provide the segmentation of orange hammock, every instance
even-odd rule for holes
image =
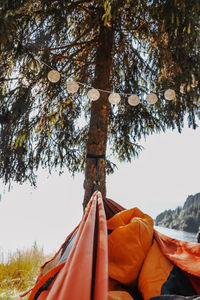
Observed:
[[[30,293],[29,300],[62,300],[66,299],[81,300],[133,299],[142,296],[145,300],[153,296],[160,296],[164,281],[166,281],[174,266],[183,270],[186,279],[192,287],[194,295],[200,294],[200,245],[175,240],[165,236],[153,230],[153,221],[149,216],[144,214],[137,209],[126,210],[115,202],[108,199],[102,199],[101,193],[96,191],[93,195],[85,210],[84,214],[80,223],[68,237],[54,257],[42,266],[40,274],[34,287],[22,296]],[[151,271],[145,271],[148,267],[152,268],[152,263],[148,264],[148,259],[152,253],[158,253],[159,250],[159,254],[154,254],[155,260],[161,256],[169,271],[161,283],[158,291],[151,291],[151,281],[149,286],[146,277],[151,276]],[[136,247],[132,239],[138,235],[139,237]],[[142,287],[140,292],[135,293],[137,285]],[[136,276],[132,270],[137,270]],[[119,292],[115,296],[115,289]],[[136,260],[138,265],[133,266]],[[155,265],[155,270],[159,269]]]

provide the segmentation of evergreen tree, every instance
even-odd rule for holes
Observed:
[[[196,129],[199,116],[199,22],[200,8],[197,0],[153,0],[149,1],[131,0],[98,0],[94,1],[68,0],[34,0],[29,1],[17,0],[0,0],[0,7],[0,84],[0,176],[6,184],[14,180],[21,183],[27,180],[36,185],[36,174],[39,166],[48,167],[50,171],[54,168],[67,169],[71,172],[85,171],[85,189],[84,206],[88,201],[94,186],[94,182],[99,181],[99,188],[103,195],[106,195],[105,173],[113,172],[114,165],[108,156],[115,157],[120,161],[131,161],[132,156],[137,156],[142,147],[138,144],[141,137],[169,128],[181,130],[184,125],[184,115],[188,116],[188,125]],[[100,91],[100,98],[96,101],[88,101],[87,94],[90,86]],[[79,90],[73,94],[67,91],[67,82],[70,78],[79,83]],[[48,80],[48,74],[51,69],[57,70],[61,76],[59,82],[53,83]],[[109,103],[108,98],[113,91],[121,95],[121,101],[116,105]],[[136,106],[131,106],[127,100],[129,94],[137,94],[140,98],[140,103]],[[168,88],[176,91],[176,98],[168,102],[164,97],[164,93]],[[146,98],[151,91],[158,96],[158,101],[150,106]]]

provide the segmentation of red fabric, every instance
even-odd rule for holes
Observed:
[[[48,279],[59,271],[59,272],[47,290],[42,292],[37,299],[40,300],[63,300],[67,299],[80,300],[107,300],[108,292],[108,268],[107,229],[106,218],[108,219],[123,209],[120,205],[109,199],[102,200],[101,192],[96,191],[93,195],[85,210],[84,214],[79,226],[73,232],[77,229],[77,233],[73,247],[67,261],[53,268],[44,275],[42,276],[45,266],[48,266],[48,262],[41,268],[41,272],[37,282],[32,291],[29,300],[33,300],[38,291]],[[200,293],[200,244],[187,243],[175,240],[154,231],[155,238],[159,245],[164,255],[172,262],[182,269],[199,295]],[[57,257],[64,248],[67,241],[71,234],[70,234],[64,243],[51,261]]]
[[[125,210],[125,208],[124,208],[114,201],[110,199],[104,198],[103,200],[104,208],[106,216],[106,218],[107,220],[114,216],[117,213],[123,210]]]
[[[80,223],[77,235],[76,240],[67,261],[40,277],[28,300],[32,300],[40,287],[45,282],[47,278],[51,277],[56,268],[60,268],[60,270],[49,290],[42,292],[38,298],[38,300],[42,300],[46,299],[51,300],[62,300],[66,299],[81,300],[89,300],[93,299],[98,300],[107,300],[108,282],[108,264],[107,235],[107,229],[105,213],[103,207],[103,203],[100,192],[95,192],[92,197],[85,210],[81,223]]]
[[[62,254],[63,248],[64,248],[67,241],[77,229],[79,227],[77,226],[67,237],[65,241],[61,246],[57,252],[55,254],[50,260],[45,262],[41,267],[40,269],[40,273],[37,279],[37,282],[35,286],[27,291],[21,294],[20,293],[20,297],[24,297],[32,291],[32,293],[30,297],[28,298],[31,299],[32,299],[31,296],[35,294],[42,285],[52,276],[64,266],[64,264],[61,264],[58,268],[50,270],[46,275],[46,271],[44,274],[44,270],[46,266],[47,265],[53,261],[59,254],[61,252]],[[45,274],[46,276],[44,276]]]
[[[97,300],[107,300],[108,282],[108,252],[107,231],[107,226],[104,208],[100,193],[98,193],[99,200],[98,203],[98,235],[96,263],[95,273],[94,290],[94,299]]]
[[[158,232],[154,230],[154,234],[155,238],[158,243],[163,254],[173,263],[183,270],[186,276],[189,280],[198,294],[200,294],[200,244],[196,244],[173,239]]]
[[[36,284],[32,290],[31,294],[28,299],[29,300],[33,300],[38,290],[44,285],[47,280],[57,272],[63,268],[64,264],[65,263],[63,263],[59,265],[53,269],[43,276],[40,276],[40,280],[39,278]],[[43,298],[39,296],[39,298],[38,299],[42,300]]]

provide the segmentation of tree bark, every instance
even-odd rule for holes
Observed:
[[[86,150],[88,155],[98,156],[102,155],[106,155],[106,149],[108,133],[109,116],[110,104],[108,100],[108,93],[102,91],[100,97],[97,101],[92,101],[91,106],[91,113],[89,130],[87,143],[86,144]],[[100,29],[99,39],[99,43],[96,57],[95,80],[94,87],[105,90],[110,90],[110,75],[112,63],[112,53],[113,33],[112,28],[102,25]],[[84,185],[85,191],[83,206],[85,208],[93,192],[98,189],[103,194],[101,195],[106,196],[106,172],[105,168],[106,164],[106,160],[103,158],[93,158],[89,157],[91,158],[86,158],[85,179]],[[98,180],[98,187],[96,184]]]

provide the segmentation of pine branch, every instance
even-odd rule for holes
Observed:
[[[78,47],[84,45],[88,45],[92,43],[96,43],[98,41],[95,39],[87,41],[77,43],[75,42],[68,45],[61,46],[52,48],[49,47],[48,50],[54,50],[67,49],[65,48],[69,49],[74,47]]]

